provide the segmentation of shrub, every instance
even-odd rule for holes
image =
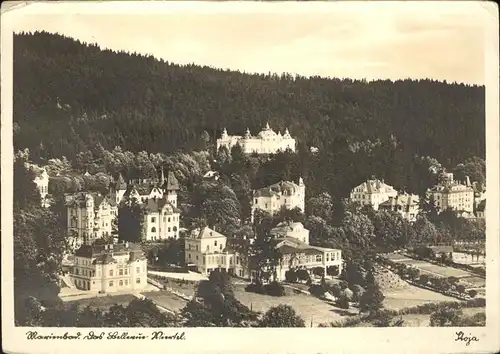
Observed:
[[[333,296],[338,297],[336,298],[340,297],[342,289],[341,291],[341,289],[339,284],[334,284],[331,288],[331,292]]]
[[[300,269],[296,272],[298,280],[303,281],[305,281],[310,280],[310,276],[306,269]]]
[[[324,286],[315,284],[309,287],[309,292],[313,295],[319,297],[323,296],[327,290]]]
[[[473,289],[472,289],[468,291],[468,295],[472,298],[473,298],[477,295],[477,291]]]
[[[346,296],[340,296],[336,302],[336,305],[340,308],[345,309],[349,309],[349,302]]]
[[[265,294],[265,290],[263,285],[259,283],[251,283],[245,287],[245,291],[250,292],[258,293],[261,294]]]
[[[292,283],[297,282],[298,278],[297,273],[295,270],[291,269],[292,270],[288,270],[285,274],[285,278],[287,282],[291,282]]]
[[[264,290],[265,294],[272,296],[282,296],[286,295],[285,289],[283,285],[275,281],[264,286]]]

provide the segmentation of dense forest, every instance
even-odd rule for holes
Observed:
[[[300,151],[307,151],[312,146],[319,148],[318,164],[336,171],[332,165],[347,159],[361,150],[390,150],[384,157],[401,161],[401,169],[407,169],[415,155],[434,157],[446,167],[452,167],[474,156],[485,158],[485,130],[484,87],[445,83],[429,80],[376,81],[372,82],[274,74],[254,75],[193,65],[181,66],[148,56],[100,49],[96,44],[88,45],[73,39],[44,32],[15,34],[14,45],[14,115],[15,150],[29,148],[34,160],[65,156],[73,162],[79,152],[86,151],[98,144],[109,150],[117,146],[136,153],[141,151],[170,153],[181,150],[188,151],[204,148],[208,132],[210,144],[214,144],[224,126],[231,133],[242,133],[247,127],[257,133],[267,121],[278,130],[288,127],[292,135],[298,138]],[[366,163],[374,167],[391,162],[367,156]]]

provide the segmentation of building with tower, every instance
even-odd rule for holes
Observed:
[[[454,210],[464,216],[468,215],[473,216],[474,210],[474,201],[475,203],[474,189],[470,181],[469,177],[466,177],[465,183],[455,180],[453,173],[443,173],[438,184],[427,190],[427,197],[433,201],[438,213],[448,209]]]
[[[75,194],[66,196],[67,218],[67,227],[69,240],[72,247],[76,249],[84,244],[89,245],[93,244],[95,240],[110,237],[112,234],[118,212],[117,206],[114,199],[97,193],[84,192],[80,192]]]
[[[274,132],[267,123],[263,130],[253,137],[248,128],[244,136],[228,135],[227,131],[224,127],[221,138],[217,139],[217,148],[226,147],[230,152],[232,147],[238,144],[241,146],[242,150],[245,154],[250,154],[254,153],[261,154],[271,154],[276,153],[279,151],[284,151],[288,149],[295,153],[296,147],[296,140],[292,137],[286,128],[284,134]]]
[[[305,191],[306,187],[302,178],[299,178],[298,184],[288,181],[282,181],[267,187],[256,190],[253,191],[252,214],[252,221],[255,210],[260,209],[271,214],[272,215],[277,212],[282,208],[293,209],[297,207],[303,212],[305,211]]]

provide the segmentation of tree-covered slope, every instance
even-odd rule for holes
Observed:
[[[253,75],[192,65],[180,66],[147,56],[102,50],[97,45],[87,45],[63,36],[43,32],[14,35],[14,97],[15,149],[30,147],[33,157],[67,156],[71,160],[77,153],[100,143],[109,150],[118,145],[132,151],[169,152],[180,149],[190,150],[199,147],[201,134],[206,130],[214,140],[225,126],[229,132],[242,133],[247,127],[257,133],[268,120],[270,125],[282,130],[287,126],[293,136],[297,136],[302,148],[314,146],[323,151],[338,151],[358,143],[380,140],[389,141],[392,134],[406,153],[435,157],[445,165],[452,166],[473,156],[485,157],[485,141],[484,87],[450,84],[427,80],[378,81],[370,82],[285,75]]]

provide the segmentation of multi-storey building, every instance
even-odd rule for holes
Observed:
[[[142,230],[143,239],[147,241],[157,241],[172,238],[179,238],[179,233],[180,211],[177,206],[177,192],[179,189],[179,183],[173,172],[169,172],[166,179],[162,170],[161,178],[157,184],[145,183],[136,185],[131,183],[127,185],[120,174],[114,190],[115,199],[121,203],[128,202],[134,200],[140,205],[144,213],[143,232]]]
[[[34,173],[35,177],[33,181],[36,185],[40,195],[41,201],[42,206],[47,207],[49,206],[49,193],[48,189],[49,185],[49,176],[45,167],[38,167],[37,165],[31,164],[26,163],[26,167]]]
[[[322,268],[324,274],[332,276],[340,275],[342,268],[341,250],[320,247],[309,245],[309,230],[305,229],[301,223],[293,223],[287,224],[283,223],[274,228],[271,233],[275,236],[276,247],[283,256],[277,269],[277,280],[284,280],[286,272],[291,269],[304,269],[311,271],[316,268]],[[185,240],[185,261],[188,266],[194,267],[203,274],[207,274],[216,269],[222,269],[235,276],[247,278],[255,274],[251,267],[249,260],[252,255],[239,253],[228,246],[226,236],[206,227],[201,229],[194,229]]]
[[[465,184],[463,184],[453,179],[453,173],[446,173],[441,180],[440,183],[427,190],[427,197],[432,200],[433,200],[437,210],[439,212],[449,209],[459,212],[461,214],[473,214],[474,204],[474,190],[472,187],[468,178]]]
[[[147,260],[140,246],[135,244],[128,243],[110,244],[98,241],[91,245],[84,245],[75,251],[74,258],[74,265],[71,274],[71,278],[74,284],[78,289],[101,293],[110,292],[135,291],[144,289],[147,285]]]
[[[379,205],[379,210],[390,210],[398,213],[405,219],[411,222],[417,221],[415,220],[419,212],[419,196],[411,194],[400,194],[395,197],[389,197],[389,199]]]
[[[248,277],[248,270],[246,261],[246,255],[241,255],[227,247],[227,237],[207,227],[195,229],[189,233],[185,239],[185,261],[188,266],[194,267],[203,274],[207,274],[216,269],[223,269],[234,276],[244,277]]]
[[[269,213],[272,215],[277,212],[283,207],[287,209],[293,209],[297,207],[304,212],[305,208],[305,185],[302,178],[299,178],[299,183],[297,184],[287,181],[282,181],[273,185],[253,191],[252,216],[252,221],[255,210],[260,209]]]
[[[83,244],[91,245],[96,239],[111,236],[118,210],[113,198],[109,198],[98,193],[80,192],[73,195],[66,195],[67,217],[67,230],[73,247],[78,247]]]
[[[179,184],[174,174],[170,171],[166,179],[162,176],[162,186],[152,188],[142,203],[144,213],[143,234],[146,241],[153,241],[179,237],[180,210],[177,206],[177,192],[179,189]]]
[[[321,247],[311,245],[293,237],[287,236],[278,240],[277,247],[282,256],[276,271],[277,280],[281,281],[286,279],[286,272],[291,269],[295,270],[304,269],[311,273],[320,268],[325,276],[335,277],[341,275],[343,264],[341,250]]]
[[[288,149],[295,152],[296,146],[296,140],[292,138],[287,128],[283,134],[274,132],[267,123],[265,128],[256,136],[252,136],[248,128],[244,136],[228,135],[227,131],[224,127],[221,138],[217,139],[217,150],[221,147],[226,147],[230,152],[232,147],[238,144],[241,146],[243,152],[247,154],[257,153],[258,154],[271,154],[276,153],[279,151],[284,151]]]
[[[282,238],[290,237],[299,240],[304,243],[309,244],[309,230],[305,228],[301,222],[283,222],[278,224],[275,228],[271,229],[271,234]]]
[[[371,205],[374,210],[378,210],[380,204],[390,199],[390,197],[395,198],[398,193],[392,186],[385,184],[383,180],[375,179],[371,179],[366,181],[352,189],[350,196],[350,201],[358,203],[362,205]]]

